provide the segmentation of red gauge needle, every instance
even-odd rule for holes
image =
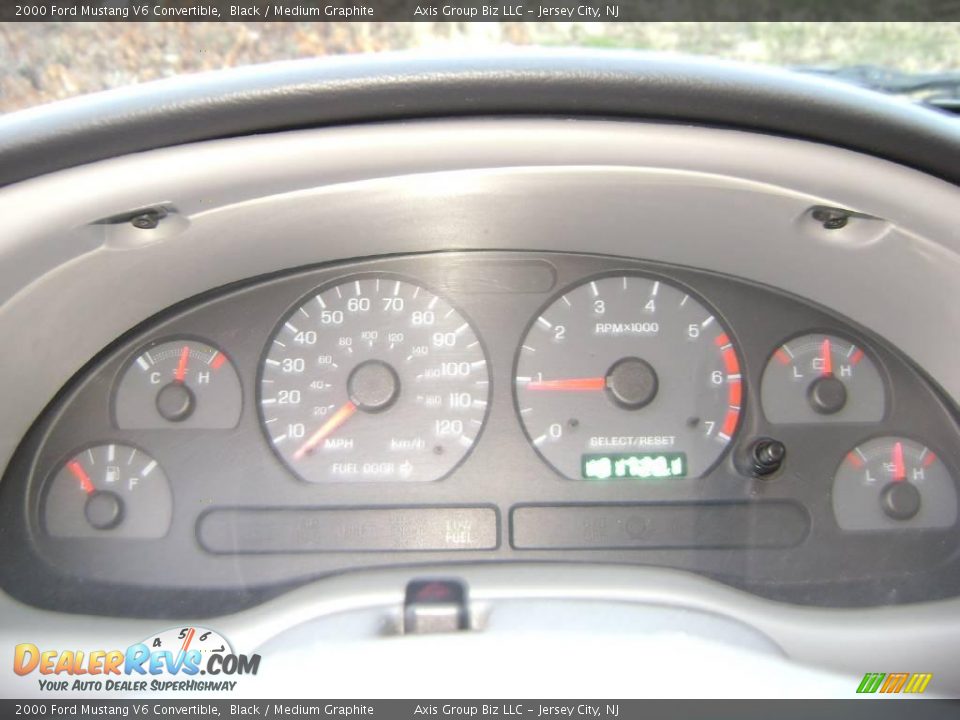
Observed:
[[[821,348],[822,370],[822,376],[827,377],[833,375],[832,368],[832,363],[831,344],[829,338],[825,338],[822,343]]]
[[[606,386],[606,378],[602,377],[595,377],[591,378],[579,378],[541,381],[531,381],[524,386],[530,390],[563,391],[577,392],[580,391],[594,391],[603,390]]]
[[[84,492],[91,494],[95,492],[95,489],[89,477],[81,465],[75,460],[68,463],[67,467],[72,474],[77,478]]]
[[[195,636],[196,629],[191,627],[188,632],[185,638],[181,648],[181,653],[186,652],[189,648],[190,644]]]
[[[349,419],[358,409],[356,405],[349,401],[338,409],[303,445],[297,449],[293,456],[295,460],[299,460],[314,450],[321,442]]]
[[[904,460],[902,443],[898,441],[894,444],[892,452],[892,458],[894,469],[894,482],[900,482],[906,480],[906,470]]]
[[[189,356],[190,348],[185,345],[181,352],[178,365],[175,374],[175,381],[179,383],[183,383],[185,378]]]

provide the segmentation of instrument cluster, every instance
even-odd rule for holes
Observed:
[[[21,445],[0,488],[4,527],[32,550],[9,558],[1,582],[14,595],[46,608],[123,614],[125,595],[149,589],[156,597],[137,612],[166,615],[171,597],[188,598],[194,614],[250,605],[284,587],[332,572],[373,565],[476,561],[556,561],[652,564],[703,573],[758,594],[804,604],[863,606],[921,600],[960,592],[956,534],[960,435],[953,406],[910,360],[862,327],[784,292],[712,273],[621,258],[551,253],[480,252],[391,257],[305,269],[216,291],[164,311],[104,350],[56,398]]]

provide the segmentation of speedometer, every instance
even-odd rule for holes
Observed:
[[[532,322],[519,350],[516,365],[515,390],[519,416],[531,443],[547,463],[567,478],[598,480],[653,480],[704,475],[731,442],[739,421],[742,389],[739,358],[730,336],[713,313],[685,291],[657,279],[627,275],[598,278],[573,287],[541,311]]]
[[[485,352],[470,323],[449,302],[418,285],[390,276],[360,276],[320,290],[284,316],[271,338],[261,370],[259,399],[264,432],[276,452],[297,476],[309,482],[432,481],[447,475],[466,457],[481,432],[487,412],[489,385]]]

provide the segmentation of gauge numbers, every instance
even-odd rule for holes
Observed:
[[[518,352],[515,382],[516,402],[524,429],[539,454],[562,475],[572,479],[659,479],[702,475],[717,461],[736,431],[740,414],[742,387],[739,358],[730,338],[714,314],[687,293],[662,281],[638,276],[618,276],[595,279],[571,288],[534,318]]]
[[[260,399],[264,432],[278,454],[297,476],[309,482],[426,481],[438,480],[454,469],[474,445],[485,420],[490,390],[485,352],[470,323],[446,300],[415,284],[388,276],[363,276],[329,287],[308,298],[281,321],[268,345],[261,372]]]

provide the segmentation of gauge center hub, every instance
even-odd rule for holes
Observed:
[[[819,414],[834,414],[843,409],[847,401],[847,392],[844,383],[832,375],[819,377],[809,385],[808,392],[808,398],[812,408]]]
[[[179,422],[188,418],[193,412],[195,405],[195,395],[184,383],[172,382],[163,387],[157,394],[156,403],[157,410],[162,417],[171,422]]]
[[[388,363],[375,359],[371,359],[357,365],[350,374],[347,381],[348,394],[351,400],[358,409],[368,412],[382,412],[393,405],[400,393],[401,385],[398,374]]]
[[[906,481],[895,481],[887,484],[881,493],[881,505],[885,513],[890,517],[897,520],[907,520],[917,515],[920,509],[921,501],[920,493],[914,485]]]
[[[651,365],[646,361],[636,357],[629,357],[616,361],[608,371],[605,380],[605,385],[609,396],[615,404],[626,409],[634,410],[642,408],[652,402],[658,392],[659,384],[657,374]]]
[[[101,530],[113,529],[123,520],[123,505],[121,499],[114,493],[110,491],[98,491],[90,495],[85,504],[84,513],[87,520],[92,527]]]

